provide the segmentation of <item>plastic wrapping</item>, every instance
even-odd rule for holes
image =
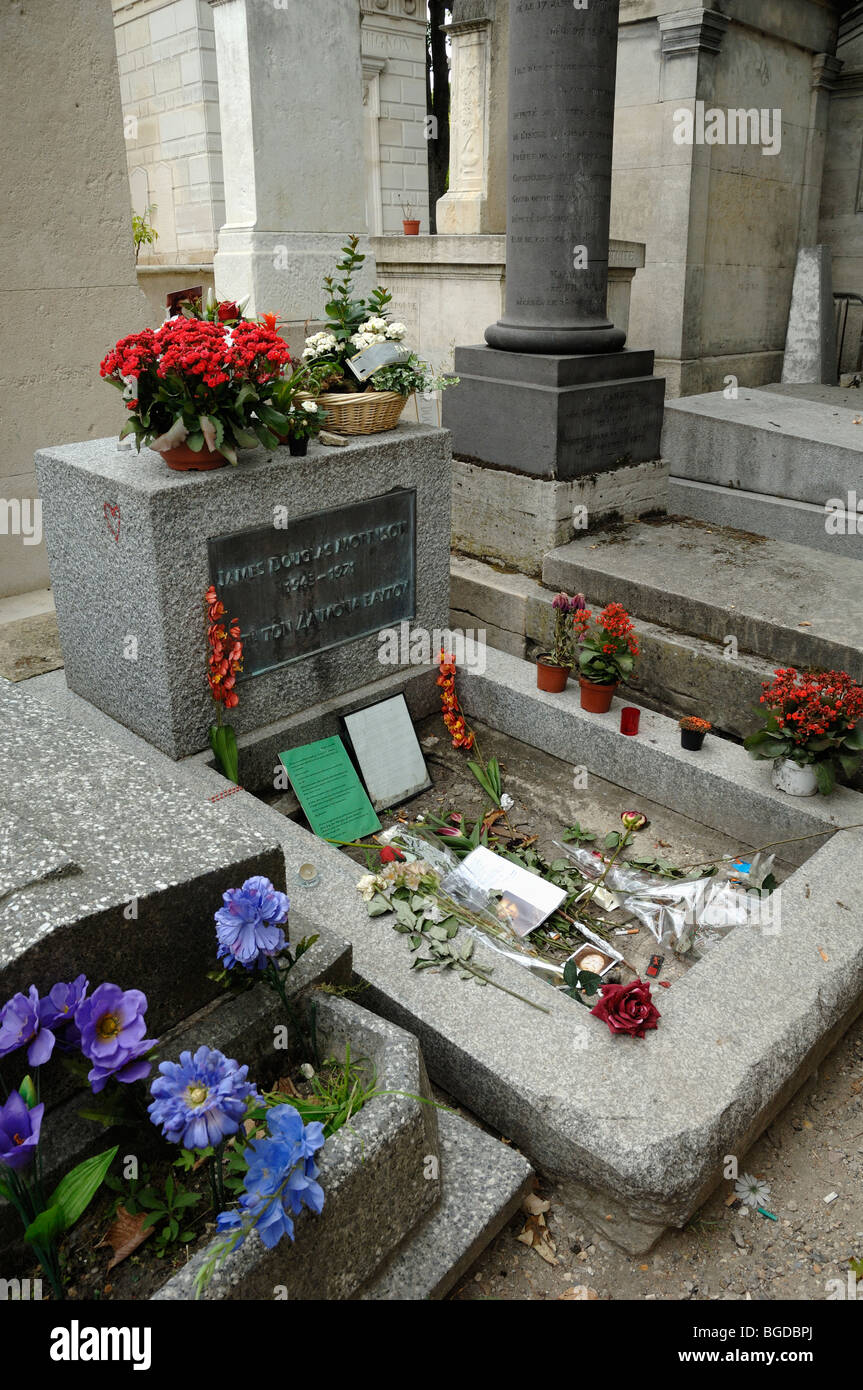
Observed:
[[[691,949],[697,933],[699,945],[707,948],[737,926],[754,925],[764,928],[771,915],[765,909],[765,900],[757,891],[772,868],[774,856],[757,853],[751,861],[725,860],[716,875],[690,879],[671,879],[636,868],[624,862],[611,864],[602,884],[613,896],[615,906],[635,917],[649,930],[658,942],[682,954]],[[590,883],[595,883],[602,875],[607,863],[599,854],[580,846],[560,845]],[[580,898],[590,892],[588,887]]]

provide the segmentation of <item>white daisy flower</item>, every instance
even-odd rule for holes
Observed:
[[[770,1195],[770,1186],[764,1181],[746,1173],[737,1179],[735,1186],[735,1195],[746,1204],[754,1208],[765,1205]]]

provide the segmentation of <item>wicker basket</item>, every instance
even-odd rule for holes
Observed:
[[[318,403],[327,414],[325,428],[335,433],[347,435],[366,435],[393,429],[397,424],[408,399],[396,392],[370,390],[358,393],[324,393],[317,397]]]

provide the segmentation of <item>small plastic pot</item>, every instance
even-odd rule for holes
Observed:
[[[707,732],[682,728],[680,732],[682,748],[689,751],[697,751],[701,749]]]
[[[551,663],[537,657],[537,688],[550,693],[561,693],[566,687],[569,675],[569,668]]]

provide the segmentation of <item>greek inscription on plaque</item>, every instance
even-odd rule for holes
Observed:
[[[415,587],[416,491],[401,489],[338,508],[289,519],[284,527],[264,526],[208,540],[210,575],[229,616],[240,624],[244,649],[244,679],[398,624],[415,616]]]

